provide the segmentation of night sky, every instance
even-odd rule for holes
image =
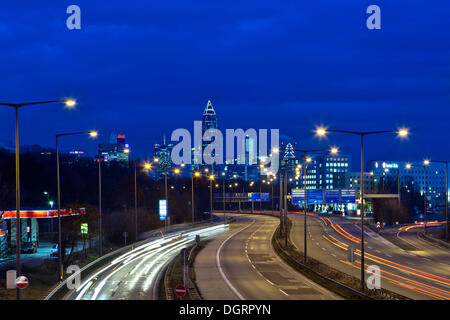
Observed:
[[[83,148],[94,156],[98,143],[107,141],[111,132],[123,133],[138,156],[151,156],[153,145],[177,128],[193,129],[193,121],[199,119],[209,98],[218,114],[219,128],[279,128],[283,137],[297,141],[299,147],[325,147],[329,144],[338,145],[342,152],[353,156],[353,170],[358,170],[359,137],[335,134],[326,141],[314,139],[313,129],[322,123],[332,129],[355,130],[384,130],[407,126],[414,134],[405,142],[390,134],[367,138],[367,159],[420,160],[427,157],[437,160],[449,160],[448,123],[450,112],[450,2],[446,0],[358,1],[317,0],[313,1],[245,1],[204,0],[184,1],[76,1],[3,1],[0,5],[0,102],[22,102],[73,97],[79,102],[76,110],[68,111],[61,105],[42,105],[21,110],[21,145],[39,144],[54,148],[55,133],[96,129],[104,134],[95,142],[85,137],[65,137],[62,148]],[[14,111],[3,106],[0,110],[0,144],[12,143],[14,139]],[[366,8],[373,3],[381,7],[381,30],[368,30]],[[81,7],[81,30],[68,30],[66,9],[71,3]]]

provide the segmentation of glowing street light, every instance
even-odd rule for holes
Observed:
[[[18,278],[21,274],[21,261],[20,257],[21,251],[21,238],[20,205],[20,179],[19,156],[19,109],[25,106],[44,104],[51,103],[64,103],[66,107],[75,106],[74,99],[65,99],[63,100],[39,101],[35,102],[19,103],[1,103],[0,101],[0,106],[6,106],[11,107],[15,109],[15,166],[16,198],[16,274]],[[22,295],[22,291],[18,287],[17,292],[17,299],[21,301]]]
[[[319,149],[301,150],[293,149],[294,152],[298,152],[303,153],[303,178],[304,200],[304,261],[307,262],[307,197],[306,178],[306,174],[307,164],[312,162],[312,158],[307,156],[310,153],[321,152],[325,152],[327,151],[332,154],[337,154],[339,150],[337,147],[331,147],[328,149]],[[296,181],[300,174],[299,170],[302,166],[298,163],[296,170]],[[287,232],[285,235],[285,242],[287,245]],[[319,132],[326,133],[325,128]],[[287,206],[285,201],[285,211]],[[281,218],[281,210],[280,212],[280,220]],[[287,178],[286,180],[286,186],[287,184]],[[285,214],[287,215],[287,211]],[[287,194],[287,189],[286,192]]]
[[[360,185],[361,219],[361,267],[360,265],[361,275],[360,279],[361,283],[361,291],[364,291],[365,287],[365,283],[364,262],[365,258],[364,253],[364,217],[365,213],[364,194],[364,154],[364,136],[385,133],[396,133],[398,137],[402,138],[406,138],[409,134],[408,129],[402,128],[395,130],[370,131],[366,132],[353,131],[341,130],[329,130],[325,127],[317,127],[315,131],[316,135],[320,138],[324,137],[330,132],[351,134],[360,136],[361,144],[361,181]]]
[[[58,266],[59,278],[61,282],[63,278],[62,250],[62,238],[61,217],[61,197],[60,178],[60,174],[59,151],[59,138],[64,136],[68,136],[79,135],[87,134],[94,138],[98,136],[98,131],[88,131],[86,132],[78,132],[68,133],[56,134],[56,149],[57,171],[57,195],[58,217]]]
[[[66,107],[69,108],[74,108],[76,105],[76,101],[73,99],[69,99],[64,101]]]

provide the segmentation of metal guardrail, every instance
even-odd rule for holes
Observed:
[[[434,238],[427,235],[422,231],[418,233],[420,237],[422,237],[424,240],[434,242],[434,243],[444,247],[448,249],[450,249],[450,243],[448,243],[439,239]]]
[[[275,241],[279,250],[293,263],[299,267],[308,271],[319,277],[324,280],[337,286],[351,293],[364,299],[370,300],[374,300],[374,299],[367,295],[359,291],[345,285],[332,279],[322,275],[309,267],[303,264],[298,261],[282,248],[278,240],[275,235],[277,233],[274,233]]]
[[[100,257],[84,266],[77,272],[71,275],[65,279],[57,285],[45,296],[43,300],[49,300],[60,290],[67,285],[68,281],[71,281],[77,276],[91,267],[97,264],[106,259],[123,253],[129,250],[148,242],[163,238],[163,237],[171,235],[178,232],[182,232],[184,230],[194,230],[199,228],[204,225],[221,223],[221,221],[216,221],[211,223],[209,219],[207,219],[190,225],[186,225],[186,228],[177,229],[173,230],[169,233],[164,234],[159,231],[155,231],[155,233],[150,234],[149,238],[136,242],[108,253]]]

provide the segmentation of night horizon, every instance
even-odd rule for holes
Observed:
[[[306,147],[325,146],[327,142],[315,140],[313,130],[319,125],[342,130],[393,130],[405,126],[411,130],[410,140],[401,142],[387,135],[369,138],[366,157],[372,159],[419,161],[426,158],[445,159],[450,157],[450,150],[435,147],[445,145],[446,135],[440,132],[449,116],[449,45],[447,41],[431,42],[449,34],[448,29],[436,27],[446,21],[441,13],[448,4],[421,6],[422,0],[405,6],[384,3],[383,29],[370,31],[365,28],[364,5],[328,4],[323,9],[314,4],[298,6],[292,1],[273,9],[269,0],[253,12],[248,11],[251,1],[233,8],[217,4],[206,7],[200,3],[195,11],[182,6],[170,14],[166,5],[146,3],[140,15],[148,14],[149,18],[139,20],[119,4],[111,4],[108,9],[81,0],[79,5],[84,7],[82,29],[73,31],[65,29],[65,6],[49,5],[40,8],[39,17],[53,22],[44,25],[37,20],[37,7],[29,5],[27,14],[23,14],[16,5],[3,5],[1,37],[10,44],[0,55],[5,63],[1,101],[14,103],[50,99],[75,98],[78,104],[76,110],[68,111],[57,105],[31,107],[21,110],[21,145],[37,144],[54,148],[55,133],[94,129],[100,131],[99,143],[106,141],[112,132],[122,133],[140,158],[151,156],[153,143],[162,143],[164,133],[168,142],[171,132],[179,127],[192,130],[193,120],[199,120],[207,101],[211,100],[216,110],[220,129],[253,128],[280,129],[281,141],[286,137]],[[0,111],[0,118],[5,119],[0,130],[2,144],[14,142],[13,112],[3,107]],[[333,135],[329,137],[329,143],[340,147],[341,151],[357,159],[358,147],[352,136]],[[71,149],[71,144],[94,155],[97,150],[96,142],[77,137],[64,142],[63,149]],[[11,67],[15,62],[20,68],[31,73],[21,79]],[[171,37],[166,39],[155,33],[155,28]],[[293,14],[298,13],[303,19],[295,20]],[[416,23],[407,22],[415,16]],[[24,40],[31,44],[23,47]]]
[[[450,104],[450,1],[400,1],[266,0],[128,1],[6,1],[0,5],[0,149],[0,302],[14,300],[109,300],[136,301],[143,314],[171,319],[275,318],[307,315],[336,317],[336,304],[327,301],[346,300],[363,309],[362,318],[375,309],[379,317],[405,316],[404,300],[450,300],[449,134]],[[97,317],[84,307],[65,308],[99,320],[117,308],[131,318],[136,308],[119,303],[112,308],[96,308]],[[371,300],[390,301],[394,313],[383,305],[371,305]],[[443,317],[449,313],[432,305],[424,307]],[[44,305],[35,313],[48,315],[52,309]]]

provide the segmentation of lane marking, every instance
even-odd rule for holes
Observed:
[[[287,296],[289,295],[281,289],[278,290],[280,291]]]
[[[226,276],[220,263],[220,253],[222,249],[222,248],[227,241],[242,231],[243,231],[253,225],[256,221],[256,219],[253,219],[253,222],[250,224],[231,235],[226,239],[225,239],[219,247],[216,254],[216,264],[219,271],[223,279],[229,287],[237,296],[240,300],[245,300],[245,298],[240,294],[238,290],[234,287]]]

